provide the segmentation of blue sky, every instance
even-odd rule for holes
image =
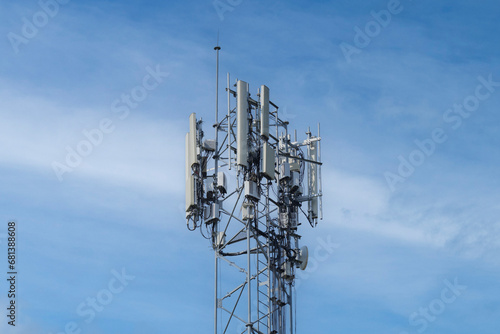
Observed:
[[[299,133],[321,121],[325,218],[315,230],[302,225],[303,242],[315,251],[329,239],[336,247],[309,269],[298,287],[298,333],[482,333],[497,333],[500,329],[500,282],[499,126],[500,86],[485,87],[483,81],[500,82],[499,4],[494,1],[393,1],[223,1],[232,9],[219,15],[211,1],[70,1],[60,5],[53,17],[36,15],[42,10],[38,1],[2,2],[0,17],[0,143],[0,247],[5,250],[7,221],[18,221],[18,323],[14,330],[2,316],[1,333],[61,333],[77,330],[90,334],[115,333],[212,333],[213,255],[204,239],[186,229],[184,217],[184,137],[191,111],[206,119],[213,119],[215,59],[213,48],[220,31],[222,88],[227,74],[249,82],[252,94],[261,83],[270,87],[272,97]],[[67,153],[86,138],[83,132],[98,128],[106,118],[113,126],[80,162],[59,180],[52,163],[64,163]],[[130,279],[90,321],[76,310],[84,302],[101,294],[123,269]],[[158,65],[163,77],[123,118],[112,104],[134,90]],[[429,140],[436,129],[441,129],[441,142],[434,141],[431,154],[419,153],[416,142]],[[40,21],[35,36],[23,37],[23,26],[35,16]],[[397,8],[383,28],[371,15]],[[368,46],[356,45],[356,27],[371,35]],[[411,172],[399,174],[401,159],[416,162]],[[359,50],[346,59],[341,47],[344,42]],[[466,102],[471,103],[463,117],[453,107]],[[13,46],[11,33],[26,39]],[[453,297],[448,284],[462,286]],[[7,305],[6,293],[1,292],[0,304]],[[387,173],[400,178],[388,184]],[[474,95],[478,91],[489,96],[480,100]],[[5,255],[0,263],[6,269]]]

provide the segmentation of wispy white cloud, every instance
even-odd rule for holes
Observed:
[[[326,220],[325,224],[333,230],[340,228],[350,229],[371,233],[374,237],[391,239],[398,242],[409,243],[417,247],[429,247],[446,251],[454,256],[466,258],[491,258],[494,250],[500,246],[496,241],[499,235],[498,222],[494,208],[482,211],[478,205],[465,197],[458,195],[445,199],[420,199],[416,197],[405,199],[399,195],[390,194],[388,188],[377,178],[345,171],[325,168],[323,172],[324,186],[324,206]]]
[[[13,166],[18,165],[37,169],[43,171],[53,171],[52,162],[57,161],[64,164],[68,151],[68,146],[75,150],[79,142],[87,139],[82,131],[98,128],[100,121],[104,118],[113,119],[115,131],[105,134],[101,144],[93,148],[91,154],[83,158],[83,163],[64,175],[64,179],[75,178],[87,178],[124,185],[129,184],[158,191],[178,192],[182,190],[181,176],[183,172],[183,165],[172,163],[174,157],[182,156],[184,151],[183,146],[184,130],[182,124],[176,121],[164,121],[150,120],[140,114],[132,115],[127,119],[122,121],[105,108],[93,109],[70,108],[40,98],[28,96],[14,96],[3,93],[2,98],[4,110],[4,120],[0,126],[0,139],[4,148],[0,156],[2,163]],[[54,182],[59,181],[53,172]]]

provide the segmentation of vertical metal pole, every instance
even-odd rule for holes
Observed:
[[[217,330],[218,302],[218,256],[219,248],[218,244],[216,244],[215,257],[215,293],[214,322],[214,334],[217,334]],[[216,243],[217,241],[217,235],[216,237]]]
[[[289,298],[290,304],[289,302],[290,314],[290,334],[292,334],[294,333],[293,328],[293,302],[292,287],[292,283],[290,283],[289,286]]]
[[[312,168],[312,164],[310,161],[308,164],[308,214],[308,218],[311,223],[312,214],[312,210],[311,187],[312,183],[311,182]],[[307,137],[307,158],[311,160],[311,144],[310,139],[311,141],[311,134],[310,129],[308,126]]]
[[[318,166],[319,170],[319,198],[320,216],[321,221],[323,219],[323,215],[322,196],[322,179],[321,168],[321,164]],[[318,123],[318,154],[317,159],[320,163],[321,161],[321,144],[320,127],[320,123]]]
[[[284,324],[285,326],[283,319],[283,306],[279,304],[279,321],[278,319],[279,327],[279,334],[286,334],[284,331]],[[282,277],[278,277],[279,298],[279,299],[282,303],[284,299],[284,291],[283,293],[284,288],[283,285],[284,281]],[[283,258],[280,262],[280,266],[283,262]],[[280,251],[281,253],[282,249],[280,246]]]
[[[228,132],[227,136],[228,140],[228,158],[229,156],[228,163],[228,169],[231,170],[231,150],[232,152],[231,145],[231,126],[232,128],[231,119],[230,98],[230,75],[231,74],[227,73],[227,100],[228,112],[227,116],[228,126]]]
[[[247,328],[248,334],[252,334],[251,321],[251,266],[250,245],[250,235],[251,223],[251,219],[248,219],[247,222],[247,278],[248,300],[248,311]],[[258,211],[254,208],[254,213]]]
[[[279,119],[278,114],[279,112],[277,107],[276,110],[276,138],[279,139]],[[278,149],[277,152],[278,154]],[[279,144],[279,140],[278,143]],[[277,146],[279,147],[279,145]]]
[[[256,274],[255,278],[256,282],[256,315],[257,323],[256,321],[257,328],[257,332],[261,333],[260,332],[260,326],[261,320],[259,320],[260,318],[260,283],[260,268],[259,264],[260,260],[259,240],[258,239],[259,237],[257,233],[255,234],[256,250],[255,258],[256,268]],[[259,229],[259,221],[260,217],[258,215],[258,211],[256,206],[255,223],[256,229]]]
[[[218,157],[219,152],[218,145],[218,132],[219,128],[218,111],[218,96],[219,74],[219,54],[220,46],[217,46],[213,49],[216,50],[216,88],[215,111],[215,125],[214,123],[215,131],[215,151],[214,156],[215,166],[214,189],[218,188],[217,187],[218,162],[219,156]]]
[[[296,331],[297,328],[297,303],[298,305],[297,300],[297,296],[295,288],[293,288],[293,292],[295,295],[295,301],[294,318],[294,327]]]
[[[216,52],[216,89],[215,112],[215,149],[214,160],[215,166],[214,185],[214,189],[217,189],[218,163],[218,156],[219,152],[218,145],[218,132],[219,128],[218,113],[218,92],[219,70],[219,54],[220,46],[217,45],[214,49]],[[214,231],[215,235],[213,237],[215,241],[215,294],[214,317],[214,334],[217,334],[218,298],[218,254],[219,250],[218,237],[218,223],[214,221]]]
[[[289,153],[289,149],[288,146],[289,148],[288,141],[289,141],[288,134],[288,129],[287,124],[288,126],[288,122],[287,120],[284,124],[285,130],[285,152],[288,153]],[[287,162],[290,160],[286,159]]]
[[[272,323],[272,327],[269,328],[272,330],[278,331],[279,329],[278,321],[279,311],[276,306],[278,297],[277,280],[277,275],[279,275],[277,268],[279,265],[279,261],[275,258],[271,259],[271,256],[269,261],[272,261],[272,280],[270,279],[270,285],[271,295],[270,297],[272,301],[271,305],[272,315],[271,319]],[[276,159],[278,170],[279,172],[281,163],[279,156],[280,141],[279,140],[279,110],[280,109],[276,108],[276,130],[275,135],[277,140],[276,147]],[[279,259],[276,253],[273,255]],[[280,250],[279,248],[275,251],[279,252]]]
[[[268,182],[266,193],[266,233],[268,234],[266,238],[267,254],[267,298],[268,298],[267,302],[268,314],[267,323],[268,331],[271,331],[272,308],[271,301],[271,273],[272,275],[271,268],[272,263],[271,259],[270,246],[270,239],[269,235],[270,231],[270,202],[269,198],[270,198],[269,194],[270,182]]]
[[[259,251],[257,248],[256,259],[256,301],[257,327],[257,332],[260,332],[260,325],[261,321],[259,320],[260,316],[260,300],[259,302],[260,296],[260,278],[259,272],[260,274],[259,267],[259,261],[260,263],[259,256]],[[257,227],[258,229],[258,224],[259,222],[257,217],[257,219]],[[258,236],[255,237],[258,239]]]

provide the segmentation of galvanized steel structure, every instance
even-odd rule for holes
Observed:
[[[319,125],[315,136],[307,129],[305,140],[298,140],[296,130],[292,139],[288,122],[280,119],[278,106],[270,100],[270,89],[264,85],[260,86],[255,100],[250,94],[249,83],[237,79],[235,86],[231,86],[229,73],[227,79],[227,111],[219,116],[217,88],[216,93],[215,123],[207,125],[215,129],[214,137],[208,139],[203,129],[204,121],[191,114],[189,118],[189,131],[186,135],[186,213],[187,225],[190,230],[199,229],[204,237],[209,240],[215,253],[215,278],[214,333],[244,333],[295,334],[294,278],[296,269],[305,269],[307,263],[307,247],[300,247],[299,227],[304,220],[314,227],[322,217],[321,160],[321,141]],[[217,74],[216,87],[218,88],[219,49],[217,45]]]

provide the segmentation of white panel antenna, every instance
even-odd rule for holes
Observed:
[[[189,136],[189,152],[188,150],[189,158],[189,167],[191,168],[193,164],[198,164],[197,153],[197,135],[196,114],[192,113],[189,118],[189,129],[190,127]]]
[[[248,98],[249,86],[246,82],[239,80],[237,83],[237,165],[240,166],[248,167],[248,124]]]
[[[308,210],[309,212],[309,218],[312,220],[316,220],[318,217],[318,166],[315,164],[309,164],[309,177],[308,181],[309,189],[309,195],[312,199],[308,202],[309,204]],[[318,142],[314,141],[309,143],[309,159],[312,161],[317,161],[318,150],[317,149],[317,143]]]
[[[263,176],[272,181],[275,177],[275,161],[276,159],[275,154],[275,150],[266,142],[264,142],[261,151],[261,160],[260,171]]]
[[[195,193],[195,184],[194,179],[192,173],[190,159],[190,144],[189,133],[187,133],[185,140],[186,159],[185,172],[185,185],[186,183],[185,189],[186,213],[186,217],[190,217],[191,211],[196,204]]]
[[[260,135],[268,140],[269,136],[269,89],[266,85],[262,85],[260,91],[260,103],[261,107],[260,112]]]

